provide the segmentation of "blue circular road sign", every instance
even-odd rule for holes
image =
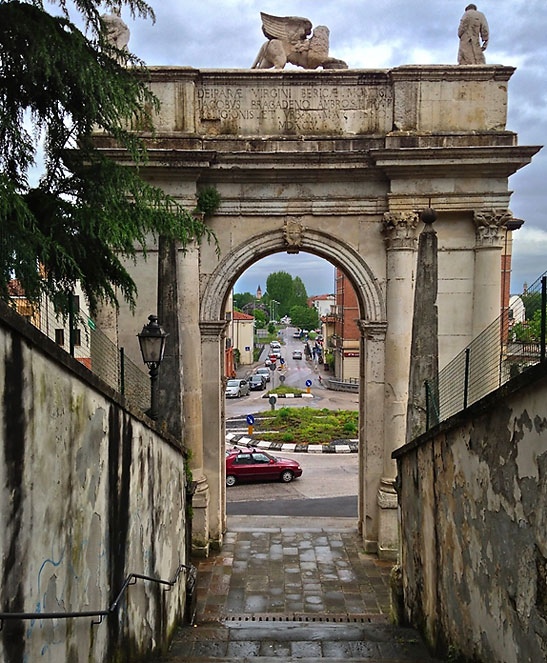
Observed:
[[[250,426],[254,425],[255,421],[253,415],[247,415],[246,420],[248,425]]]
[[[306,387],[311,387],[312,385],[312,381],[313,380],[309,379],[307,380],[306,381]]]

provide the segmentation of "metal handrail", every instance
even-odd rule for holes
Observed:
[[[108,609],[92,611],[66,612],[54,612],[12,613],[0,612],[0,632],[3,628],[4,620],[11,620],[20,619],[24,620],[39,619],[60,619],[90,617],[99,617],[98,621],[93,619],[92,624],[97,625],[101,624],[105,617],[116,612],[119,608],[122,597],[129,586],[135,584],[138,579],[166,585],[173,587],[178,580],[183,570],[191,570],[192,566],[181,564],[177,568],[172,580],[166,580],[140,574],[132,573],[127,576],[118,594]],[[169,588],[164,591],[170,591]]]

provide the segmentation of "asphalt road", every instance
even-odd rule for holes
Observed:
[[[282,453],[274,452],[274,455],[288,458],[298,461],[304,470],[302,476],[288,484],[277,482],[241,483],[227,489],[227,514],[232,515],[267,515],[357,517],[358,471],[358,455],[354,453],[350,454],[312,454]]]
[[[284,384],[306,390],[306,380],[311,379],[312,383],[311,392],[314,398],[308,399],[292,399],[290,403],[291,407],[307,406],[315,408],[344,409],[357,410],[359,406],[359,394],[333,391],[327,389],[319,383],[318,376],[328,378],[330,374],[324,372],[323,367],[312,361],[304,360],[292,360],[292,354],[294,350],[304,350],[304,344],[301,340],[292,338],[295,329],[290,327],[281,331],[281,336],[283,343],[281,351],[285,362],[285,367],[282,373],[285,377]],[[268,400],[262,397],[264,392],[258,391],[253,391],[246,397],[226,399],[226,418],[252,414],[271,409]],[[253,372],[257,367],[262,366],[267,354],[267,348],[265,348],[260,362],[250,366],[243,366],[238,371],[238,377],[245,377]],[[275,370],[268,387],[279,386],[281,371]],[[281,406],[285,404],[284,399],[279,399],[277,403]]]
[[[231,502],[227,503],[227,515],[233,515],[293,516],[322,517],[357,517],[358,513],[357,504],[357,495],[341,497],[291,500],[279,500]]]

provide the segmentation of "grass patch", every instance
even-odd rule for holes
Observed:
[[[262,426],[270,433],[258,433],[260,440],[280,442],[294,442],[300,444],[327,444],[336,439],[342,439],[355,436],[358,429],[358,412],[345,410],[330,410],[325,408],[321,410],[308,407],[293,408],[283,407],[275,411],[261,414],[264,419]]]
[[[306,392],[298,388],[286,386],[279,386],[275,388],[268,391],[268,394],[286,394],[290,393],[295,394],[301,394]]]

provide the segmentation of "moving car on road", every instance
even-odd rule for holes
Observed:
[[[244,396],[249,394],[249,385],[247,381],[243,379],[230,379],[227,381],[226,392],[226,397],[239,397]]]
[[[266,379],[264,375],[258,373],[254,373],[249,379],[249,384],[250,390],[264,390],[266,387]]]
[[[264,376],[266,382],[270,382],[270,369],[266,367],[261,367],[256,370],[256,374],[258,374]]]
[[[294,350],[292,354],[292,358],[296,360],[302,360],[302,352],[298,350]]]
[[[302,475],[302,468],[298,462],[288,459],[273,456],[265,452],[254,449],[244,449],[234,448],[226,451],[226,486],[233,486],[236,482],[251,481],[278,480],[287,483]]]

